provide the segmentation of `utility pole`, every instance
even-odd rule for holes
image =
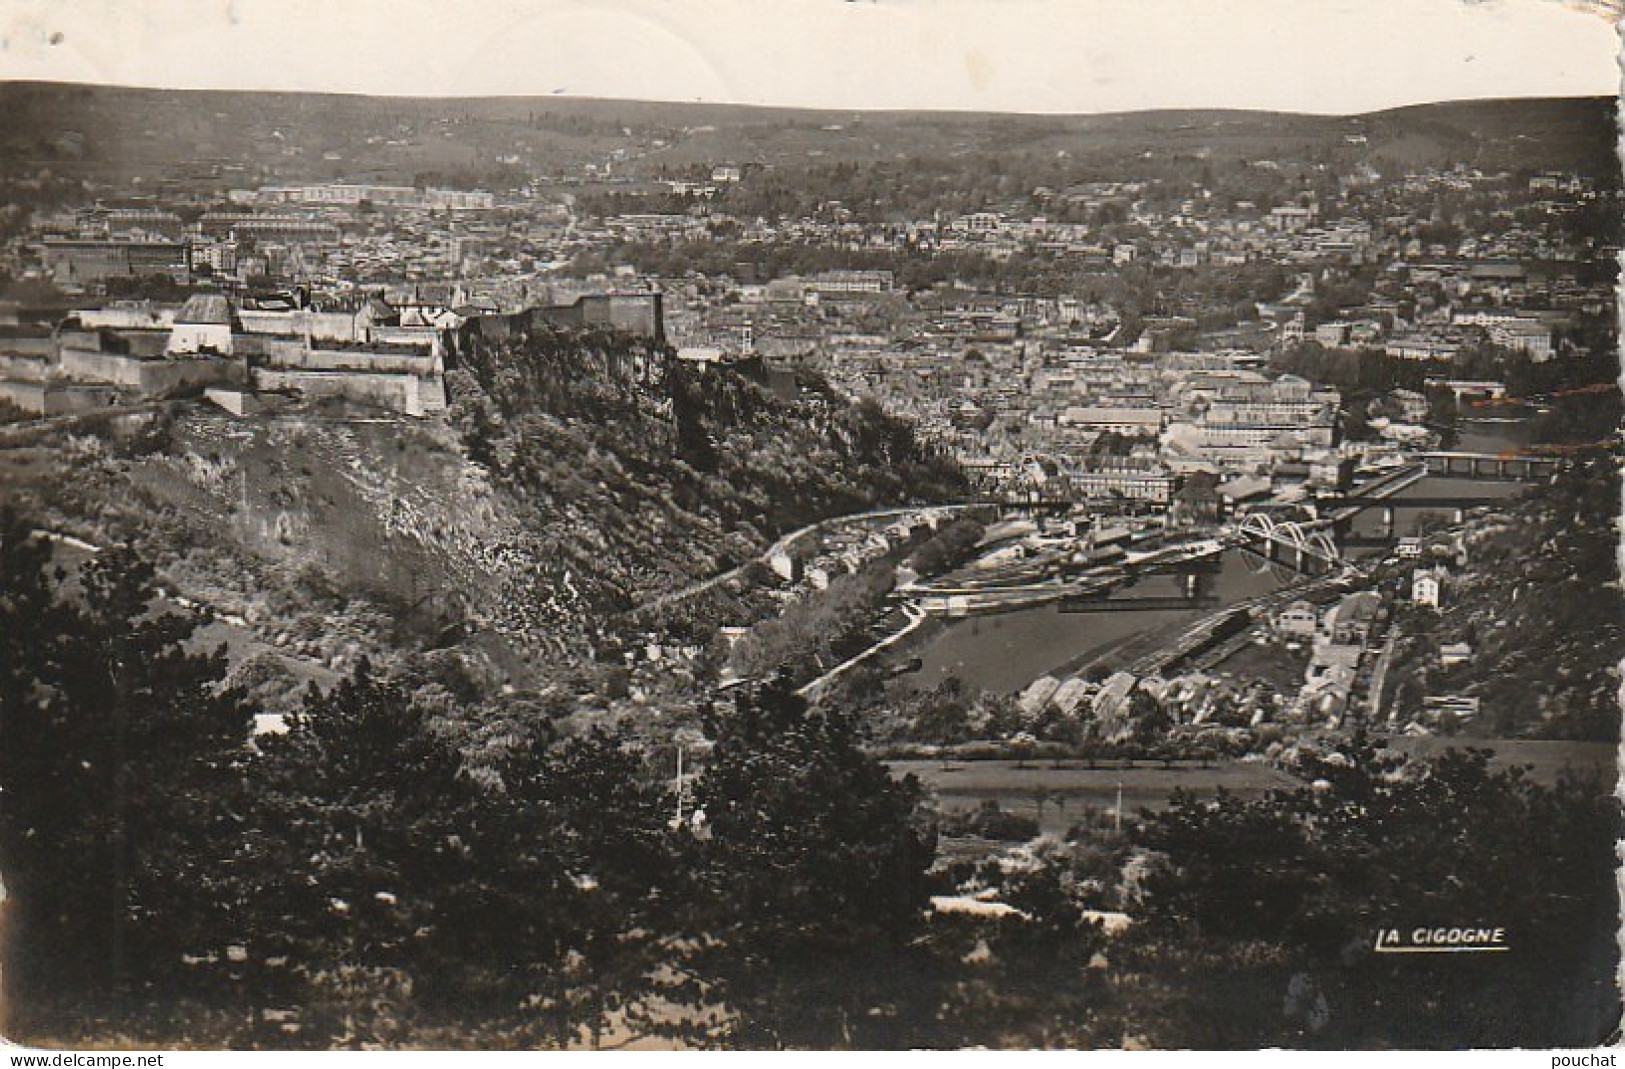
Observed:
[[[1114,810],[1114,833],[1121,834],[1121,823],[1123,799],[1122,788],[1122,784],[1120,780],[1117,785],[1116,798],[1116,804]]]
[[[114,1003],[119,1019],[123,1024],[125,1009],[125,928],[128,894],[128,846],[126,820],[127,771],[126,760],[129,684],[126,668],[127,657],[123,635],[114,638],[109,661],[113,676],[114,704],[114,755],[112,808],[113,858],[113,903],[110,946]]]
[[[673,822],[673,829],[681,828],[684,818],[684,797],[685,789],[683,767],[684,745],[679,742],[676,748],[677,752],[676,761],[676,799],[675,816]]]

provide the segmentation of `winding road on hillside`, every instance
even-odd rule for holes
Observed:
[[[947,514],[984,506],[980,503],[884,508],[827,518],[804,526],[782,536],[754,557],[728,570],[675,591],[667,592],[641,604],[631,611],[632,616],[658,611],[703,594],[742,575],[750,567],[760,564],[764,565],[776,554],[786,552],[798,541],[814,532],[847,523],[926,514]]]

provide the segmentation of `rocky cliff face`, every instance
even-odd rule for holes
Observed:
[[[181,405],[141,448],[104,445],[54,497],[52,508],[65,524],[103,541],[132,538],[151,547],[177,588],[265,633],[298,634],[300,642],[325,652],[330,633],[344,632],[347,655],[454,644],[476,635],[501,650],[510,674],[585,663],[607,644],[632,638],[632,607],[749,559],[783,531],[820,517],[905,501],[946,499],[963,489],[953,469],[916,443],[909,429],[868,406],[849,406],[812,381],[786,402],[765,388],[761,368],[693,370],[667,367],[666,354],[647,340],[550,326],[484,346],[449,376],[454,404],[446,422],[387,419],[351,407],[307,405],[240,419],[203,405]]]
[[[1412,714],[1423,695],[1440,694],[1480,698],[1478,716],[1450,727],[1466,735],[1616,741],[1619,728],[1619,662],[1625,655],[1625,614],[1617,558],[1619,474],[1611,458],[1603,456],[1579,462],[1508,510],[1483,518],[1465,533],[1465,563],[1446,578],[1440,611],[1414,610],[1407,616],[1393,673],[1399,684],[1401,713]],[[1470,653],[1446,663],[1441,647],[1463,644]]]

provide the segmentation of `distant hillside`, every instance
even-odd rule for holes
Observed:
[[[0,84],[0,166],[11,172],[42,167],[108,182],[176,183],[193,188],[332,178],[510,186],[536,175],[580,174],[585,163],[611,164],[619,176],[725,161],[773,166],[973,155],[1072,159],[1083,178],[1145,157],[1193,155],[1219,163],[1265,159],[1401,168],[1462,163],[1490,170],[1555,168],[1599,175],[1615,173],[1614,100],[1604,98],[1505,100],[1440,103],[1347,117],[1237,111],[1161,111],[1085,116],[1049,116],[922,112],[845,112],[548,97],[427,99],[310,94],[148,90],[39,83]]]
[[[1405,164],[1418,159],[1408,153],[1450,147],[1461,153],[1457,158],[1488,171],[1534,168],[1568,170],[1591,175],[1617,175],[1618,105],[1614,98],[1589,98],[1465,101],[1402,108],[1373,113],[1362,118],[1374,160]]]

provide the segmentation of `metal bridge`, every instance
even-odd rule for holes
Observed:
[[[1430,475],[1443,474],[1455,479],[1468,478],[1484,481],[1524,481],[1555,469],[1555,458],[1521,455],[1492,456],[1487,454],[1444,453],[1423,453],[1423,461],[1355,489],[1340,499],[1328,514],[1334,530],[1345,536],[1339,540],[1345,545],[1356,544],[1347,537],[1352,518],[1362,511],[1380,510],[1384,538],[1392,537],[1397,509],[1436,509],[1449,513],[1454,523],[1460,523],[1468,510],[1476,506],[1502,500],[1498,492],[1461,496],[1416,495],[1400,497],[1401,493]]]
[[[1492,454],[1436,451],[1422,454],[1428,473],[1460,478],[1527,481],[1552,475],[1560,463],[1557,457],[1525,453]]]
[[[1294,567],[1301,572],[1309,572],[1315,563],[1332,570],[1342,564],[1342,558],[1336,543],[1323,527],[1324,521],[1310,526],[1294,521],[1278,522],[1266,512],[1252,512],[1234,530],[1249,542],[1255,542],[1262,546],[1264,556],[1272,560],[1280,560],[1283,549],[1289,551]]]
[[[1425,463],[1415,463],[1397,469],[1391,473],[1355,488],[1346,495],[1346,500],[1351,503],[1360,502],[1368,503],[1387,499],[1416,484],[1428,475],[1428,469]]]
[[[1261,550],[1265,543],[1260,543],[1260,548],[1245,544],[1238,546],[1236,552],[1249,571],[1255,574],[1270,574],[1275,580],[1278,586],[1285,587],[1296,584],[1303,578],[1302,573],[1289,564],[1265,555]]]

